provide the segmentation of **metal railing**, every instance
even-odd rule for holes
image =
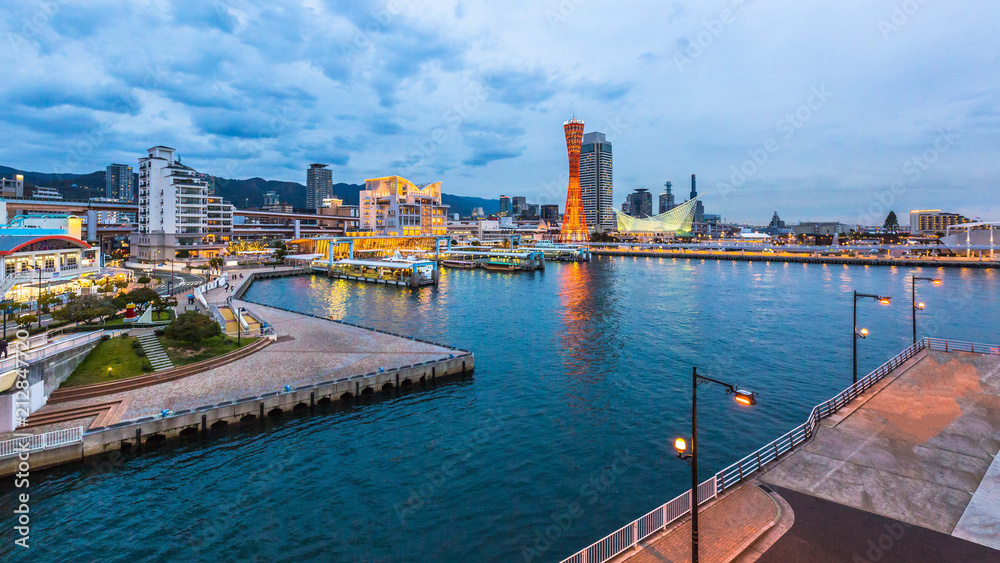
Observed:
[[[720,493],[745,480],[754,473],[810,439],[821,420],[834,414],[895,369],[929,346],[929,339],[925,338],[913,344],[832,398],[815,406],[806,421],[792,430],[728,467],[718,472],[716,476]]]
[[[636,546],[639,542],[664,529],[677,520],[690,513],[691,507],[691,496],[689,490],[587,547],[568,558],[564,559],[561,563],[603,563]],[[716,478],[714,476],[698,486],[698,502],[699,506],[717,496]]]
[[[49,432],[28,437],[11,439],[0,442],[0,459],[15,456],[23,452],[34,452],[82,442],[84,428],[81,426]]]
[[[747,479],[753,474],[809,440],[821,420],[834,414],[901,365],[925,349],[949,352],[969,352],[987,355],[1000,355],[1000,345],[994,345],[930,338],[924,338],[913,344],[832,398],[815,406],[805,422],[730,466],[720,471],[710,479],[700,484],[698,488],[699,505],[723,493],[727,489]],[[605,563],[684,516],[690,513],[690,489],[672,500],[566,559],[560,563]]]
[[[38,348],[25,350],[15,357],[9,357],[0,361],[0,374],[16,369],[21,366],[35,362],[56,354],[82,346],[101,339],[105,333],[112,337],[128,331],[128,329],[106,331],[102,330],[80,334],[76,336],[48,344]],[[29,348],[31,346],[29,337]],[[43,336],[48,338],[47,334]]]

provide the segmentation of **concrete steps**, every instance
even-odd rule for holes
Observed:
[[[157,337],[153,334],[147,334],[136,337],[140,343],[155,372],[173,368],[174,366],[162,347]]]

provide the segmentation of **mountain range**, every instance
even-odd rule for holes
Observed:
[[[246,179],[229,179],[215,177],[216,193],[240,208],[263,206],[265,192],[272,191],[277,193],[281,202],[290,204],[296,209],[305,209],[306,199],[305,186],[299,183],[264,179],[257,177]],[[101,170],[86,174],[63,174],[23,171],[0,165],[0,177],[13,178],[17,173],[24,176],[26,195],[34,186],[44,186],[57,189],[66,199],[84,200],[105,195],[105,171]],[[461,196],[442,193],[442,203],[450,206],[449,212],[469,217],[474,207],[482,207],[486,214],[498,213],[500,201],[470,196]],[[363,184],[336,183],[333,187],[334,194],[343,200],[345,205],[359,205],[359,191],[364,188]],[[136,185],[139,180],[136,173]]]

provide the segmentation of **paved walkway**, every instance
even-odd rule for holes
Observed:
[[[757,563],[911,563],[915,562],[942,563],[1000,563],[1000,552],[948,535],[795,491],[774,487],[775,491],[789,506],[794,515],[794,523],[780,538],[757,559]]]
[[[746,484],[726,494],[714,503],[702,506],[699,512],[699,560],[705,563],[727,562],[740,553],[762,534],[775,524],[780,514],[777,503],[766,493],[755,485]],[[682,524],[644,543],[641,550],[622,554],[614,562],[645,563],[681,562],[691,560],[691,525],[689,517]]]
[[[1000,448],[1000,356],[931,351],[843,418],[824,421],[812,441],[760,477],[762,481],[947,534],[953,534],[986,545],[997,545],[1000,526],[999,469],[992,470],[989,478],[983,481]]]

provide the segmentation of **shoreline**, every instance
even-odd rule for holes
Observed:
[[[991,269],[1000,267],[1000,261],[920,259],[894,258],[864,258],[824,257],[778,254],[723,252],[630,251],[620,250],[592,249],[591,253],[595,256],[610,256],[713,260],[721,260],[757,262],[777,262],[833,264],[869,266],[908,267],[935,267]]]

